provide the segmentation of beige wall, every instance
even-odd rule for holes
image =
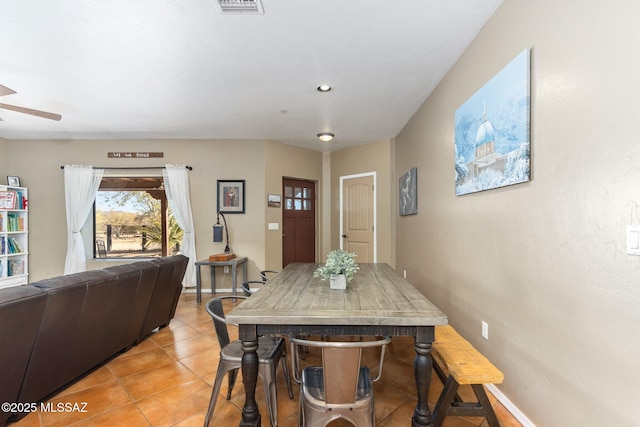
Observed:
[[[317,226],[316,235],[321,237],[325,219],[322,212],[323,201],[323,157],[321,152],[272,142],[267,142],[265,146],[265,183],[263,205],[266,206],[266,194],[279,194],[283,201],[282,186],[282,177],[287,177],[308,180],[316,182],[317,199],[316,220]],[[265,225],[265,265],[267,269],[278,270],[282,269],[282,208],[270,208],[266,207],[266,223],[279,223],[279,230],[268,230]],[[316,255],[322,251],[322,240],[318,238],[316,244]]]
[[[505,383],[498,387],[531,421],[540,426],[599,425],[636,426],[638,418],[633,409],[638,403],[640,378],[640,257],[625,254],[625,231],[628,223],[640,224],[640,156],[637,118],[640,114],[640,60],[635,53],[640,42],[637,18],[640,14],[640,3],[630,0],[608,3],[599,1],[507,0],[396,139],[396,173],[418,166],[419,215],[397,218],[397,270],[407,269],[408,278],[449,316],[449,322],[505,372]],[[532,47],[532,182],[460,197],[454,196],[454,111],[523,49]],[[489,341],[481,339],[481,320],[489,323]]]
[[[223,251],[224,243],[212,243],[212,227],[216,220],[216,180],[221,179],[246,179],[246,211],[245,215],[227,214],[231,248],[235,253],[249,257],[249,279],[257,278],[261,269],[280,269],[282,265],[281,209],[267,207],[267,194],[282,194],[282,177],[291,177],[316,181],[318,204],[317,256],[319,261],[330,248],[331,222],[331,183],[340,176],[374,170],[378,172],[379,200],[387,200],[389,196],[390,166],[389,162],[390,142],[384,141],[354,149],[344,150],[337,159],[329,154],[268,141],[175,140],[82,141],[36,140],[0,141],[11,154],[10,161],[0,162],[0,171],[6,162],[6,174],[20,175],[22,184],[30,188],[30,280],[34,281],[62,274],[66,249],[66,228],[63,173],[59,166],[66,164],[90,164],[95,166],[114,167],[162,166],[166,163],[191,165],[193,169],[190,173],[191,194],[196,237],[196,248],[199,260]],[[379,225],[379,260],[388,262],[391,247],[388,223],[390,214],[384,202],[378,211]],[[162,159],[109,159],[106,154],[111,151],[157,151],[165,153]],[[100,268],[120,261],[88,261],[88,269]],[[229,277],[218,275],[218,287],[229,287]],[[210,287],[208,272],[203,270],[203,288]],[[274,222],[279,224],[279,231],[269,231],[267,225]]]
[[[10,172],[8,168],[9,164],[7,155],[2,155],[0,158],[0,180],[4,176],[11,175],[15,175],[15,172]],[[0,137],[0,153],[7,153],[8,147],[7,141]],[[6,183],[6,181],[2,180],[1,183]]]
[[[391,196],[392,177],[391,162],[390,164],[392,142],[388,139],[373,143],[332,152],[330,157],[331,165],[331,222],[332,226],[330,240],[332,249],[340,248],[340,177],[371,172],[376,172],[376,189],[378,202],[376,207],[377,225],[376,229],[378,262],[390,264],[393,268],[392,245],[392,233],[390,217],[395,214],[389,201]]]
[[[191,165],[193,169],[190,173],[191,197],[196,235],[196,248],[199,260],[224,250],[224,243],[212,243],[212,227],[216,220],[216,180],[221,179],[246,179],[246,215],[226,214],[230,235],[230,244],[235,253],[249,257],[250,277],[257,277],[257,272],[265,266],[263,226],[265,222],[264,184],[265,168],[264,142],[258,141],[212,141],[208,140],[168,141],[135,140],[131,141],[7,141],[11,155],[12,172],[20,176],[22,184],[29,187],[30,211],[30,281],[62,274],[66,249],[66,229],[63,173],[59,166],[66,164],[88,164],[107,167],[161,166],[166,163]],[[165,153],[163,159],[107,159],[108,151],[157,151]],[[89,262],[88,269],[99,268],[109,265],[110,261]],[[209,286],[208,273],[203,275],[203,285]],[[229,279],[225,276],[219,284],[228,287]]]
[[[265,145],[265,162],[266,166],[265,187],[265,203],[267,194],[282,194],[282,177],[306,179],[317,182],[317,228],[316,257],[320,263],[325,255],[330,249],[339,247],[339,181],[341,176],[375,171],[377,175],[378,199],[377,213],[378,217],[378,261],[392,263],[392,252],[390,219],[391,211],[387,202],[390,196],[391,172],[391,141],[385,140],[367,145],[326,153],[270,142]],[[279,269],[282,265],[282,252],[281,229],[277,231],[268,231],[265,226],[265,245],[266,268]],[[266,208],[266,222],[277,222],[281,225],[282,209]]]

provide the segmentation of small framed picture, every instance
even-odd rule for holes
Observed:
[[[281,207],[281,196],[279,195],[269,194],[268,197],[268,207],[272,207],[277,208]]]
[[[7,176],[7,182],[9,186],[19,187],[20,185],[20,181],[19,177],[15,176]]]
[[[245,180],[217,180],[217,211],[224,213],[234,213],[245,214]]]

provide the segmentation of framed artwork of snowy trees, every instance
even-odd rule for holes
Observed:
[[[530,49],[525,49],[462,105],[455,111],[455,187],[456,195],[462,195],[530,181]]]

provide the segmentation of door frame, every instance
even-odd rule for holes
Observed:
[[[350,175],[340,176],[339,199],[339,235],[340,249],[344,249],[343,241],[342,237],[344,228],[344,208],[343,204],[344,188],[344,181],[349,179],[360,178],[369,176],[373,177],[373,225],[374,229],[373,236],[373,262],[377,263],[377,230],[378,232],[377,221],[377,174],[374,170],[373,172],[368,172]]]

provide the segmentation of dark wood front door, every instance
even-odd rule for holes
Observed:
[[[315,228],[316,224],[315,217],[316,203],[315,190],[316,184],[311,181],[283,178],[283,192],[284,196],[283,211],[283,268],[292,262],[315,262]]]

